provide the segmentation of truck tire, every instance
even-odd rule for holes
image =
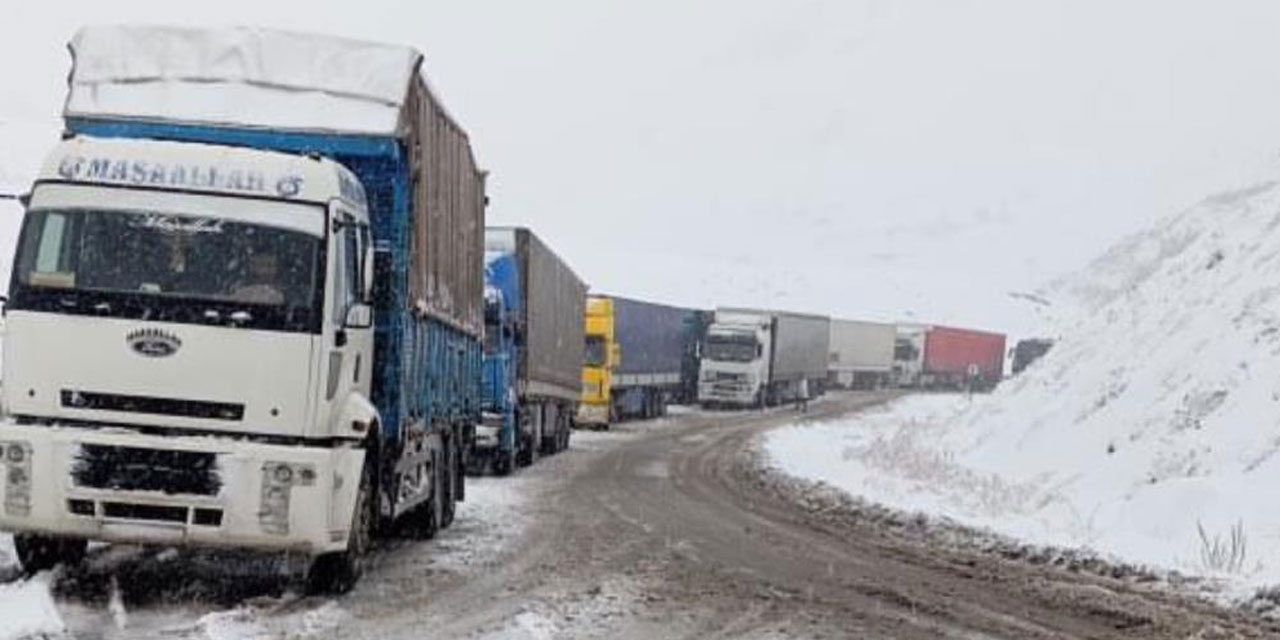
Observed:
[[[564,451],[568,449],[571,435],[573,429],[568,425],[566,425],[562,428],[558,451]]]
[[[23,570],[28,575],[51,569],[61,564],[72,566],[79,564],[84,559],[87,549],[87,541],[80,539],[57,538],[30,534],[14,534],[13,539],[14,547]]]
[[[544,429],[545,425],[539,422],[533,434],[531,434],[528,450],[528,455],[527,466],[531,466],[536,463],[541,456],[542,445]]]
[[[495,476],[506,476],[511,474],[515,467],[517,454],[514,449],[505,451],[498,449],[494,451],[492,458],[492,469]]]
[[[443,471],[442,495],[443,499],[440,515],[440,529],[447,528],[452,524],[455,517],[459,485],[457,464],[460,458],[460,452],[458,451],[457,438],[451,438],[445,448],[446,454],[446,460]]]
[[[342,594],[351,590],[363,573],[366,555],[371,547],[377,513],[375,501],[373,453],[370,449],[363,468],[347,550],[340,552],[328,553],[315,558],[308,572],[306,588],[310,594]]]
[[[435,538],[440,531],[443,520],[443,510],[442,506],[445,498],[442,469],[446,465],[442,463],[433,465],[431,495],[428,500],[415,508],[406,516],[405,529],[410,537],[422,540],[430,540]]]

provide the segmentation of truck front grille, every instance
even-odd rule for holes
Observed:
[[[244,404],[212,402],[192,400],[115,394],[63,389],[61,393],[61,406],[72,409],[99,410],[163,415],[233,421],[243,420]]]
[[[126,491],[158,491],[167,494],[181,494],[210,496],[217,495],[222,483],[218,472],[216,458],[214,453],[88,444],[82,444],[70,472],[76,484],[82,487]]]
[[[187,519],[188,509],[184,507],[151,505],[113,502],[102,502],[103,515],[108,518],[185,523]]]

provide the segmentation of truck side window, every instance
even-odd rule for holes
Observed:
[[[75,223],[68,214],[61,212],[35,212],[27,222],[28,226],[38,228],[38,234],[32,234],[32,239],[26,242],[35,244],[26,253],[30,256],[20,268],[28,271],[22,275],[25,283],[36,286],[64,288],[75,287],[75,261],[79,246],[78,235],[74,230]]]
[[[356,225],[353,217],[344,213],[341,217],[342,224],[338,233],[334,238],[336,245],[336,263],[334,289],[335,297],[333,308],[333,320],[336,327],[345,323],[347,313],[352,305],[360,301],[360,282],[362,278],[360,265],[359,236],[360,230]]]
[[[358,235],[359,230],[355,225],[344,227],[344,275],[346,302],[348,307],[360,301],[360,297],[362,274],[360,263],[361,254]]]
[[[42,273],[51,273],[65,270],[62,264],[65,260],[63,244],[67,222],[66,215],[61,213],[49,213],[44,218],[38,254],[39,258],[35,266],[35,270]]]

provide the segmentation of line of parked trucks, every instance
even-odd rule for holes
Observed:
[[[466,492],[466,471],[503,474],[567,447],[573,428],[663,415],[671,402],[745,408],[772,405],[836,387],[924,386],[991,387],[1003,376],[1004,336],[941,326],[899,326],[759,309],[688,309],[613,296],[588,295],[587,285],[536,234],[522,227],[485,227],[486,173],[477,167],[467,136],[423,78],[421,54],[409,48],[262,30],[95,26],[74,37],[63,140],[54,145],[28,197],[5,310],[3,422],[0,426],[0,528],[12,532],[20,563],[31,572],[84,558],[88,540],[281,551],[306,561],[306,584],[311,591],[344,592],[360,577],[366,552],[379,536],[431,537],[450,524]]]

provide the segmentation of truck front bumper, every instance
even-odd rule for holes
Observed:
[[[609,406],[605,404],[593,404],[581,403],[579,405],[575,422],[577,425],[590,427],[595,426],[607,425],[610,421],[610,415]]]
[[[0,422],[0,530],[125,543],[189,545],[296,551],[313,554],[345,550],[364,456],[364,450],[345,446],[326,447],[278,445],[211,437],[141,435],[130,431],[59,426],[24,426]]]
[[[751,405],[756,402],[757,388],[743,383],[707,382],[701,382],[698,388],[698,399],[700,403],[706,404]]]

